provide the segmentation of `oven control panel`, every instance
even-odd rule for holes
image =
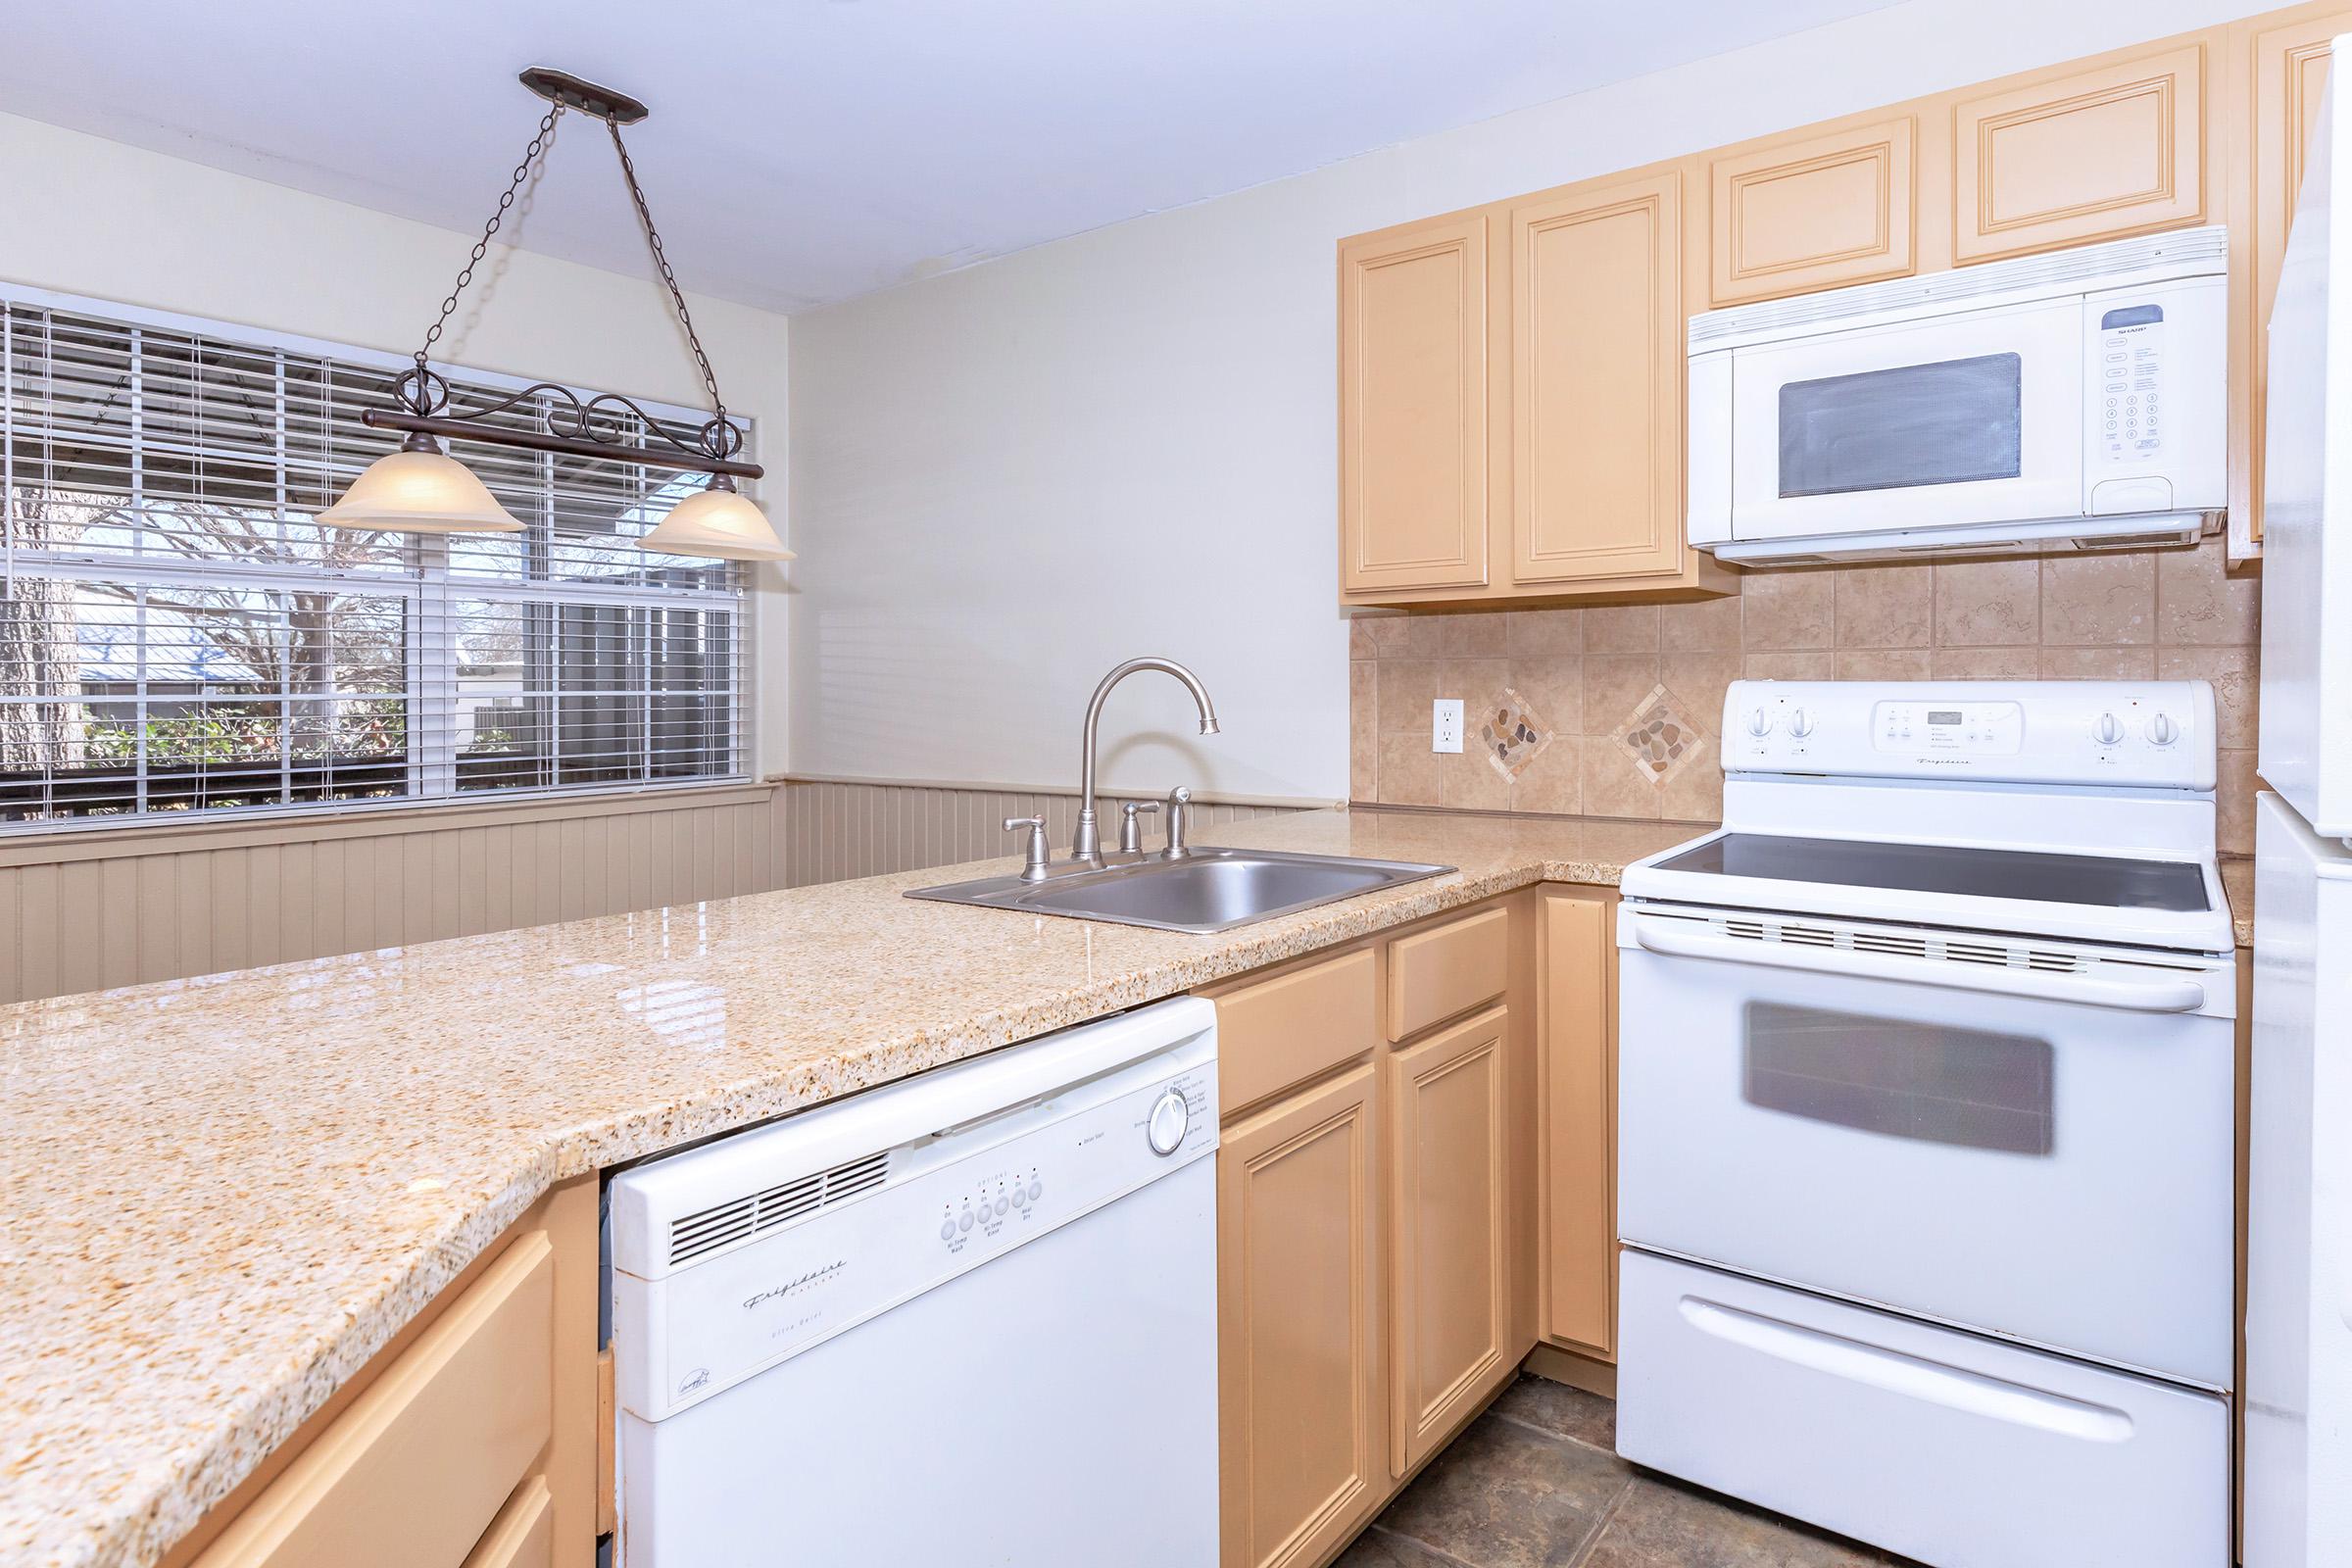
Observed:
[[[2212,789],[2217,765],[2212,689],[2206,682],[1805,682],[1739,681],[1726,694],[1721,760],[1727,773],[1782,773],[1867,777],[1967,777],[1994,781]]]
[[[2023,706],[2014,702],[1960,702],[1945,704],[1898,701],[1874,704],[1871,725],[1874,746],[1881,752],[1901,754],[1917,751],[2013,755],[2022,750],[2024,727]]]

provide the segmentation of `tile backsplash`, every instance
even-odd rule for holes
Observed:
[[[1736,678],[1989,679],[2205,678],[2216,687],[2220,736],[2220,832],[2224,853],[2251,853],[2260,574],[2226,572],[2223,540],[2212,537],[2193,550],[1959,563],[1748,571],[1739,597],[1679,605],[1359,616],[1350,625],[1351,796],[1362,803],[1712,821],[1722,810],[1717,732],[1727,685]],[[1469,746],[1459,755],[1430,753],[1431,702],[1440,696],[1465,699]],[[1490,762],[1481,730],[1508,706],[1515,775]]]

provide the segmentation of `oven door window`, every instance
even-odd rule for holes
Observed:
[[[2023,358],[2014,351],[1785,383],[1779,391],[1779,496],[1786,499],[2015,478],[2023,474]]]
[[[1752,1000],[1743,1007],[1742,1099],[1755,1106],[1887,1137],[2034,1156],[2054,1153],[2054,1047],[2047,1039],[1935,1022],[1881,1017]]]

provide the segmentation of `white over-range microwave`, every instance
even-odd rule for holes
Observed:
[[[2227,230],[2211,225],[1692,316],[1689,328],[1689,526],[1690,543],[1728,562],[1764,564],[2186,545],[2217,524],[2227,504]]]

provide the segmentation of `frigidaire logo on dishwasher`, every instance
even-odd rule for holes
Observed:
[[[781,1284],[756,1293],[743,1301],[743,1310],[754,1310],[770,1301],[802,1294],[831,1281],[846,1266],[847,1258],[839,1258],[810,1270]]]

